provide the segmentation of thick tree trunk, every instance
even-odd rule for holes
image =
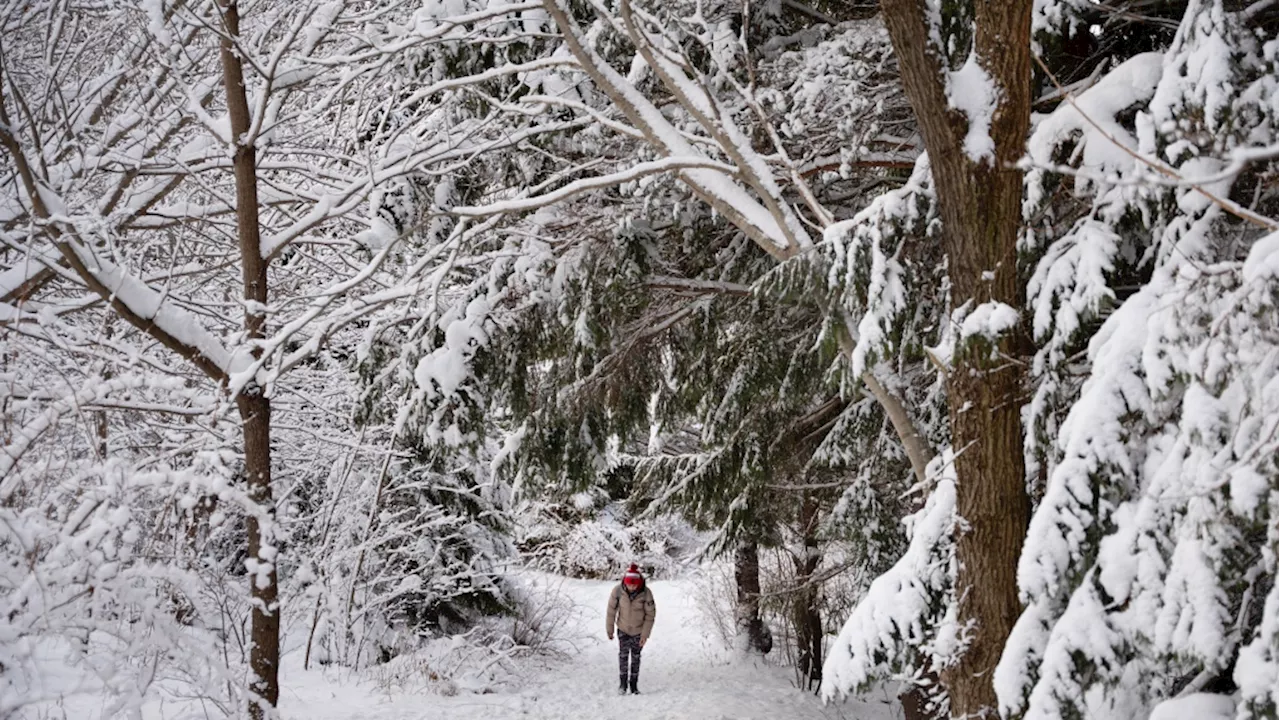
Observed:
[[[1021,224],[1022,173],[1014,167],[1023,152],[1028,131],[1031,98],[1030,35],[1031,0],[979,0],[974,3],[974,54],[990,81],[996,104],[990,119],[991,154],[974,157],[967,116],[949,106],[944,75],[950,69],[933,47],[924,0],[886,0],[882,5],[903,78],[930,157],[947,253],[953,307],[998,301],[1019,310],[1023,305],[1016,264],[1016,242]],[[959,623],[974,622],[972,641],[958,663],[942,672],[954,717],[978,717],[997,708],[991,676],[1020,608],[1016,592],[1016,566],[1030,511],[1025,491],[1019,410],[1023,376],[1021,365],[1008,359],[1018,354],[1018,333],[1007,333],[998,340],[996,353],[983,341],[958,346],[948,378],[948,396],[953,446],[956,450],[957,511],[970,527],[957,541]]]
[[[249,559],[255,564],[249,573],[252,603],[250,663],[250,716],[256,720],[267,716],[267,708],[276,706],[279,693],[278,679],[280,622],[278,601],[277,548],[274,542],[274,506],[271,487],[270,402],[257,382],[250,382],[237,396],[237,406],[242,420],[247,489],[255,509],[247,523]],[[233,163],[236,188],[236,217],[245,305],[245,339],[250,342],[263,337],[268,284],[267,263],[261,255],[255,148],[250,132],[252,120],[247,100],[242,64],[233,42],[239,35],[238,7],[234,0],[223,0],[224,36],[221,45],[221,60],[234,148]],[[254,349],[255,359],[261,351]]]

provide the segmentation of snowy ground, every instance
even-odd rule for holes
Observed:
[[[508,718],[544,718],[548,720],[749,720],[812,720],[889,720],[902,716],[898,706],[883,696],[825,707],[817,697],[794,689],[792,672],[786,668],[736,663],[719,646],[697,606],[692,581],[651,582],[658,605],[658,615],[652,637],[644,651],[639,696],[617,697],[617,645],[604,637],[604,606],[613,583],[540,578],[541,583],[555,586],[568,597],[574,608],[565,628],[572,650],[566,657],[523,669],[524,679],[516,690],[487,694],[460,693],[450,698],[404,686],[390,690],[369,679],[356,680],[340,670],[305,671],[286,663],[281,700],[282,715],[289,720],[502,720]]]
[[[454,679],[440,679],[425,657],[409,656],[363,671],[321,665],[304,672],[298,634],[290,633],[282,666],[280,708],[283,720],[611,720],[898,720],[903,714],[890,693],[878,692],[866,698],[825,706],[813,694],[797,691],[792,669],[745,661],[724,649],[711,621],[699,607],[697,581],[683,580],[650,583],[659,607],[655,627],[644,653],[639,696],[617,696],[617,645],[604,636],[604,607],[613,582],[572,580],[536,573],[519,575],[536,605],[554,597],[555,617],[565,619],[555,632],[563,651],[554,656],[505,657],[507,665],[469,676],[453,694],[446,694]],[[51,699],[24,708],[17,716],[25,720],[94,720],[120,716],[94,692],[69,681],[50,684],[37,694]],[[224,714],[196,699],[178,683],[169,694],[154,693],[143,706],[141,720],[207,720]],[[58,650],[48,651],[50,668],[57,666]],[[472,652],[476,646],[461,643],[462,652]]]

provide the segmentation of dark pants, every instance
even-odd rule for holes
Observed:
[[[619,651],[619,661],[620,683],[625,684],[629,682],[632,687],[636,685],[640,669],[641,657],[640,635],[631,635],[618,631]]]

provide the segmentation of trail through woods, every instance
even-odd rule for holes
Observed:
[[[496,720],[518,718],[605,720],[784,720],[889,720],[902,716],[890,693],[876,692],[864,700],[824,706],[816,696],[796,690],[791,669],[732,661],[698,606],[695,582],[683,580],[650,583],[659,606],[653,635],[644,652],[640,683],[641,696],[617,696],[617,645],[604,637],[604,608],[612,582],[564,580],[539,575],[534,586],[563,593],[573,605],[563,633],[572,643],[565,657],[525,667],[526,679],[513,689],[486,694],[463,692],[448,698],[407,687],[386,689],[369,680],[341,680],[339,671],[303,671],[287,663],[282,679],[281,709],[288,720]]]

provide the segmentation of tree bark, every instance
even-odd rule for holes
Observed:
[[[798,670],[801,681],[807,684],[805,690],[812,690],[821,684],[823,656],[822,649],[823,629],[820,612],[817,606],[819,586],[813,580],[821,558],[817,536],[819,513],[819,505],[812,493],[805,492],[800,507],[799,528],[803,541],[802,553],[793,558],[796,572],[795,580],[797,589],[792,599],[792,607],[797,639]]]
[[[975,158],[965,149],[969,118],[949,106],[944,75],[950,69],[931,43],[924,0],[885,0],[882,7],[902,73],[904,87],[917,117],[931,163],[942,221],[943,240],[948,256],[953,307],[996,301],[1018,309],[1024,305],[1016,267],[1016,242],[1021,224],[1022,173],[1015,166],[1025,147],[1031,106],[1030,0],[977,0],[974,4],[974,54],[990,79],[997,99],[990,123],[993,157]],[[991,676],[1019,610],[1015,569],[1029,517],[1021,447],[1020,398],[1024,374],[1020,364],[1006,359],[1019,353],[1018,333],[1005,334],[994,349],[981,341],[958,346],[948,381],[948,400],[953,446],[956,450],[957,511],[969,527],[957,540],[959,623],[975,623],[972,639],[958,662],[941,673],[954,717],[974,717],[995,712],[996,702]]]
[[[737,603],[735,612],[736,632],[745,634],[747,651],[764,655],[772,650],[772,635],[767,632],[760,614],[760,593],[759,550],[758,543],[753,540],[745,540],[739,543],[735,551],[735,568],[736,599]]]
[[[274,541],[274,506],[271,486],[270,401],[256,381],[248,383],[235,399],[242,420],[246,484],[254,510],[247,519],[248,555],[255,565],[249,574],[252,601],[249,717],[260,720],[278,703],[279,635],[280,625],[278,599],[277,550]],[[250,134],[252,119],[248,104],[241,60],[234,42],[239,36],[238,6],[235,0],[221,0],[224,27],[221,45],[221,59],[234,152],[233,163],[236,191],[236,216],[245,306],[244,325],[247,344],[263,338],[268,285],[268,264],[261,255],[255,145]],[[251,349],[255,359],[261,355],[259,347]]]
[[[274,509],[271,489],[270,448],[270,402],[259,392],[246,392],[236,401],[244,425],[245,467],[249,496],[257,510],[247,518],[248,554],[262,569],[249,573],[252,602],[250,665],[252,676],[250,689],[254,696],[250,702],[250,716],[258,720],[266,715],[265,706],[274,707],[278,702],[279,627],[277,556],[273,541]]]
[[[941,710],[935,705],[930,705],[930,700],[924,689],[915,685],[913,685],[899,695],[899,700],[902,706],[904,720],[937,720],[941,714]],[[928,676],[936,682],[936,675],[929,671]]]

